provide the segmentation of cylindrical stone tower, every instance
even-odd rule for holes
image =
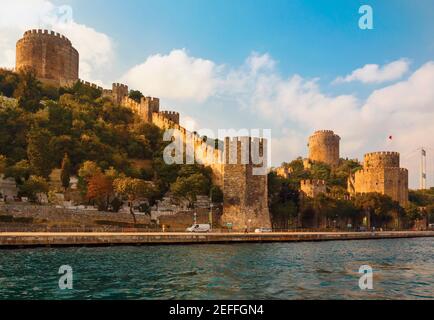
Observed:
[[[309,146],[309,160],[315,161],[322,162],[332,166],[338,166],[340,157],[339,151],[340,137],[330,130],[322,130],[320,131],[316,131],[309,139],[308,148]]]
[[[57,86],[65,85],[69,85],[75,82],[79,79],[79,54],[77,50],[73,48],[71,42],[64,36],[52,31],[44,30],[37,30],[25,31],[23,38],[18,41],[16,47],[16,70],[18,71],[29,68],[33,69],[38,79],[45,83]]]

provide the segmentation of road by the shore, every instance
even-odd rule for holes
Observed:
[[[99,232],[64,232],[10,232],[0,233],[0,247],[5,248],[50,246],[102,246],[121,245],[194,244],[210,243],[277,242],[320,241],[383,239],[429,237],[434,237],[434,231],[387,231],[385,232],[284,232],[262,233],[178,233],[161,232],[139,233],[126,232],[120,233],[109,232],[105,233]]]

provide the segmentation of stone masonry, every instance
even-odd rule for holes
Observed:
[[[339,150],[340,137],[330,130],[322,130],[320,131],[316,131],[313,135],[309,137],[309,141],[308,145],[309,149],[309,160],[313,161],[322,162],[327,164],[331,166],[338,166],[340,157]]]
[[[363,168],[350,177],[348,183],[348,190],[351,194],[376,192],[390,196],[394,200],[398,202],[403,206],[407,206],[409,193],[408,188],[408,170],[400,167],[400,156],[398,152],[374,152],[365,155]]]
[[[160,111],[160,102],[158,98],[144,97],[138,102],[128,97],[129,91],[126,85],[117,83],[113,84],[112,89],[104,89],[92,84],[79,80],[84,84],[101,90],[102,96],[112,99],[114,103],[130,109],[137,114],[145,121],[153,124],[163,130],[173,129],[175,133],[183,139],[185,152],[186,145],[192,145],[195,162],[212,167],[213,173],[213,182],[222,188],[224,196],[224,206],[222,218],[222,223],[231,223],[234,229],[265,227],[271,226],[268,208],[267,173],[255,174],[262,165],[254,164],[249,155],[248,162],[238,162],[227,161],[233,151],[239,161],[243,152],[248,152],[257,145],[262,158],[266,160],[266,141],[261,139],[253,142],[249,137],[226,139],[221,149],[214,141],[208,142],[194,133],[189,132],[179,125],[179,113],[172,111]],[[35,70],[37,77],[43,81],[48,81],[55,85],[71,85],[79,81],[78,68],[78,53],[72,46],[70,41],[61,35],[43,30],[32,30],[25,33],[23,38],[17,42],[17,70],[29,67]],[[187,137],[191,137],[191,144],[187,144]]]
[[[73,48],[71,42],[64,36],[51,31],[38,29],[40,30],[31,30],[25,32],[23,38],[18,41],[16,45],[16,70],[18,71],[29,68],[33,70],[38,78],[45,83],[56,86],[74,84],[79,78],[79,54],[77,50]]]
[[[324,194],[328,192],[327,191],[326,184],[324,180],[301,180],[300,183],[300,188],[303,193],[307,196],[311,198],[315,198],[317,196],[322,193]]]

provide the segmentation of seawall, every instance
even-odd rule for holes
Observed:
[[[23,232],[19,233],[0,233],[0,247],[5,248],[60,246],[102,246],[125,245],[162,245],[185,244],[236,243],[256,243],[279,242],[322,241],[351,240],[386,239],[427,237],[434,237],[434,231],[398,231],[394,232],[317,232],[312,233],[302,232],[280,233],[265,233],[261,234],[253,233],[246,234],[242,233],[27,233]]]

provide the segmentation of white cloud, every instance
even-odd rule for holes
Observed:
[[[367,64],[361,68],[355,70],[350,74],[344,77],[339,77],[333,82],[338,83],[359,81],[363,83],[381,83],[400,79],[404,75],[409,71],[410,61],[406,59],[399,59],[381,67],[377,64]]]
[[[255,115],[256,120],[245,122],[245,127],[273,128],[273,136],[271,144],[273,166],[307,154],[307,140],[309,135],[319,129],[332,129],[341,136],[341,157],[362,159],[365,152],[394,150],[401,153],[402,165],[410,170],[411,186],[417,187],[418,183],[419,161],[414,151],[417,147],[434,145],[434,89],[434,61],[421,66],[405,80],[373,91],[366,99],[361,100],[352,95],[329,95],[321,89],[318,79],[306,79],[299,75],[293,75],[289,77],[282,77],[278,71],[276,62],[268,55],[252,54],[239,68],[215,67],[212,76],[206,78],[213,84],[212,89],[202,96],[203,103],[197,105],[198,111],[200,106],[213,106],[212,113],[225,113],[224,120],[219,121],[220,128],[231,128],[236,118],[248,118],[243,114]],[[183,123],[192,124],[191,118],[187,118]],[[174,107],[178,105],[176,99],[171,102]],[[194,120],[194,129],[198,129],[198,123]],[[181,96],[178,101],[182,103],[185,96]],[[390,135],[394,136],[392,142],[388,139]],[[163,81],[160,90],[164,91]],[[190,108],[190,115],[195,110]]]
[[[213,94],[217,84],[216,77],[219,69],[213,61],[190,57],[185,50],[174,50],[166,55],[159,54],[148,57],[145,62],[130,69],[120,80],[135,88],[140,90],[146,95],[157,96],[164,99],[181,100],[203,101]]]
[[[275,131],[282,133],[273,136],[273,164],[277,166],[279,162],[291,160],[298,155],[305,155],[307,151],[306,145],[308,136],[314,131],[320,129],[332,129],[341,136],[341,156],[361,159],[365,152],[389,150],[399,151],[402,156],[402,165],[410,170],[411,185],[415,187],[418,182],[418,159],[413,152],[416,147],[434,145],[434,90],[434,62],[428,62],[413,73],[404,81],[373,91],[366,100],[361,101],[352,95],[328,95],[322,91],[316,79],[305,79],[297,74],[285,79],[274,69],[253,73],[247,69],[233,72],[226,88],[226,94],[230,94],[231,87],[234,93],[241,98],[240,107],[247,106],[261,118],[271,121],[275,125]],[[390,135],[394,136],[392,142],[387,140]]]
[[[72,13],[72,8],[69,6],[58,6],[47,0],[21,0],[19,1],[9,1],[2,4],[2,9],[0,12],[0,66],[11,68],[15,67],[15,45],[17,40],[22,37],[23,32],[29,29],[50,29],[63,34],[71,40],[74,47],[80,52],[80,77],[88,81],[97,82],[102,83],[94,78],[100,75],[106,71],[114,56],[112,40],[108,36],[85,25],[77,23],[73,18]]]

